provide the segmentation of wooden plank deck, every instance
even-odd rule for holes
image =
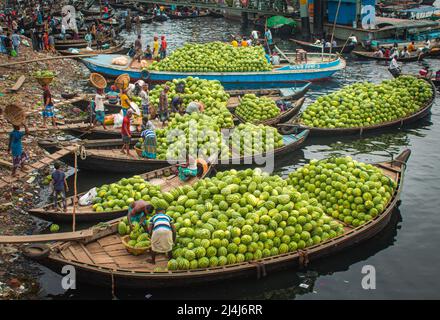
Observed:
[[[27,165],[28,168],[26,172],[18,171],[15,177],[4,175],[0,176],[0,189],[10,185],[10,184],[20,180],[28,176],[29,172],[33,169],[40,169],[45,166],[50,164],[68,154],[72,152],[76,149],[76,145],[72,145],[64,148],[42,159],[39,159],[37,162]]]
[[[27,236],[0,236],[0,244],[25,243],[45,242],[54,241],[63,241],[83,239],[89,237],[93,236],[93,230],[91,229],[81,230],[81,231],[52,234],[25,235]]]
[[[14,93],[20,90],[26,79],[26,76],[22,75],[21,75],[16,82],[11,88],[7,89],[8,92]]]

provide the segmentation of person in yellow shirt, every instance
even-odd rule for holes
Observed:
[[[130,108],[130,103],[131,103],[130,99],[127,94],[127,91],[125,90],[121,90],[121,92],[119,96],[120,97],[120,101],[123,113],[124,118],[125,117],[128,109]]]
[[[234,47],[238,47],[238,43],[236,39],[234,38],[231,43],[232,46]]]
[[[248,43],[245,37],[244,36],[241,42],[241,46],[244,47],[248,47]]]
[[[153,60],[156,60],[158,58],[159,54],[159,44],[158,37],[154,37],[153,48]]]

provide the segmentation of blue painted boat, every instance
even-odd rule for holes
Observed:
[[[105,54],[83,59],[83,63],[93,72],[99,73],[109,78],[115,78],[124,73],[128,74],[133,81],[139,79],[148,80],[153,83],[159,83],[181,78],[185,78],[191,76],[209,80],[219,80],[227,90],[242,88],[251,88],[255,89],[260,88],[290,87],[292,83],[299,81],[315,81],[325,79],[330,77],[336,72],[345,68],[346,64],[345,60],[341,57],[334,54],[314,54],[312,53],[307,55],[308,63],[294,64],[282,64],[271,71],[253,72],[178,72],[156,71],[144,71],[131,67],[132,60],[128,57],[128,64],[121,66],[112,64],[112,60],[119,55],[113,55]]]

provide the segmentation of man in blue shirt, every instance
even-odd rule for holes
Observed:
[[[62,170],[60,164],[58,162],[54,164],[55,169],[52,175],[53,194],[54,200],[54,210],[58,212],[58,196],[61,195],[63,203],[63,208],[65,213],[67,211],[66,192],[70,191],[69,190],[65,174]]]
[[[13,46],[13,48],[16,52],[18,56],[19,53],[19,48],[21,43],[21,39],[17,32],[18,31],[14,31],[14,32],[11,38]]]
[[[23,149],[22,143],[22,139],[24,135],[29,133],[27,126],[24,123],[25,132],[20,131],[20,127],[13,125],[14,129],[9,136],[8,153],[12,152],[13,162],[12,176],[16,176],[16,170],[19,168],[24,169],[24,164],[28,157],[26,153]]]
[[[151,263],[155,265],[155,257],[157,253],[166,253],[169,259],[173,258],[172,257],[172,251],[173,245],[176,240],[176,230],[173,222],[171,218],[166,214],[164,209],[158,208],[155,215],[151,217],[150,222],[148,227],[148,231],[151,237]]]

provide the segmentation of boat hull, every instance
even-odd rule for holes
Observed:
[[[227,90],[235,89],[258,88],[273,88],[277,87],[288,86],[297,81],[316,81],[325,79],[333,76],[336,72],[345,68],[345,62],[342,58],[329,62],[310,64],[293,65],[288,69],[279,69],[274,71],[260,72],[179,72],[151,71],[146,73],[126,67],[120,67],[111,65],[111,59],[110,55],[102,55],[84,59],[82,59],[83,63],[93,72],[99,73],[109,78],[115,78],[127,72],[132,80],[147,80],[153,83],[161,83],[177,79],[185,78],[190,76],[208,80],[219,80]]]

